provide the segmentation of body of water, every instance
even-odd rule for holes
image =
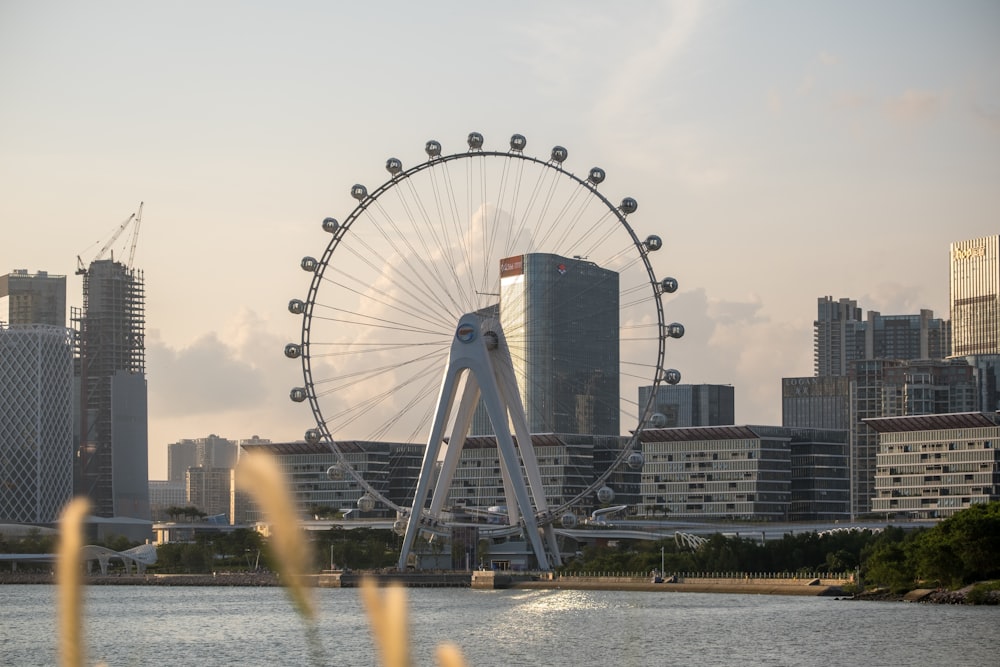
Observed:
[[[872,666],[937,665],[981,667],[1000,664],[1000,608],[847,601],[829,598],[649,592],[541,590],[476,591],[468,589],[408,589],[413,665],[434,665],[433,648],[446,639],[459,645],[470,667],[520,665],[573,667],[698,665]],[[111,667],[138,665],[308,665],[310,658],[305,628],[280,588],[97,586],[87,588],[85,625],[88,665],[103,661]],[[55,601],[56,587],[44,585],[0,585],[0,664],[15,667],[57,664]],[[347,666],[379,665],[357,589],[317,589],[319,633],[323,664]]]

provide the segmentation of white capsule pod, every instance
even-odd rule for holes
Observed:
[[[477,150],[481,149],[484,143],[484,138],[482,134],[478,132],[470,132],[467,138],[468,147],[472,150]]]
[[[351,189],[350,193],[353,198],[360,201],[367,197],[367,188],[363,185],[359,184],[355,184]]]
[[[663,428],[667,425],[667,420],[666,416],[662,413],[654,413],[648,421],[648,425],[652,428]]]
[[[288,308],[289,312],[293,314],[298,315],[303,313],[305,309],[305,304],[302,300],[298,299],[291,299],[288,304]]]
[[[575,528],[578,524],[578,517],[570,512],[566,512],[560,516],[560,522],[563,528],[570,529]]]
[[[400,160],[394,157],[387,159],[386,165],[386,169],[391,175],[395,176],[402,171],[402,164]]]
[[[669,337],[674,338],[680,338],[684,336],[685,330],[684,326],[680,323],[674,322],[667,326],[667,333]]]
[[[675,369],[667,369],[664,374],[664,379],[668,384],[675,385],[679,383],[681,379],[681,375],[679,371]]]
[[[321,436],[321,432],[317,429],[310,429],[305,432],[304,436],[307,443],[311,444],[315,444],[319,443]]]
[[[659,236],[655,235],[649,235],[644,242],[645,249],[650,252],[654,252],[660,250],[663,244],[662,240]]]
[[[589,172],[587,180],[593,185],[597,185],[601,183],[605,180],[606,176],[605,171],[601,168],[597,167],[593,167]]]
[[[510,147],[512,151],[518,152],[523,151],[526,146],[526,139],[523,135],[519,134],[513,134],[510,140]]]
[[[371,495],[366,493],[359,498],[357,502],[357,506],[360,511],[364,513],[371,512],[375,506],[375,499]]]
[[[308,256],[302,258],[300,265],[303,271],[310,272],[315,272],[319,265],[318,261],[315,258]]]
[[[627,464],[631,469],[635,470],[639,470],[643,468],[644,462],[644,457],[642,453],[638,451],[635,451],[630,454],[627,459]]]
[[[442,146],[438,141],[434,140],[428,140],[425,145],[425,151],[429,157],[437,157],[441,155],[442,150]]]
[[[328,217],[323,220],[322,225],[323,230],[331,234],[336,232],[339,228],[339,221],[332,217]]]
[[[636,200],[631,197],[626,197],[621,201],[620,209],[624,214],[628,215],[634,213],[637,209],[638,205]]]
[[[294,402],[300,403],[305,401],[307,397],[307,390],[303,387],[296,387],[291,389],[289,395],[290,399]]]
[[[660,284],[661,290],[666,293],[672,293],[676,292],[679,286],[678,282],[675,278],[671,277],[663,278]]]
[[[558,146],[553,147],[551,151],[551,160],[560,164],[564,162],[568,157],[568,151],[565,147],[556,145]]]
[[[600,504],[607,504],[614,500],[615,495],[614,490],[607,486],[602,486],[597,492],[597,499]]]
[[[291,359],[295,359],[301,356],[301,345],[293,343],[288,343],[284,349],[284,353],[286,357]]]
[[[400,536],[404,536],[409,522],[405,519],[397,519],[393,525],[393,532]]]
[[[345,479],[345,471],[341,464],[336,464],[329,467],[326,472],[327,478],[331,481],[341,481]]]

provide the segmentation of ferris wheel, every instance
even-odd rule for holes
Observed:
[[[617,468],[643,466],[637,435],[657,419],[652,407],[658,385],[680,381],[680,373],[664,367],[666,338],[683,336],[683,325],[665,323],[662,295],[678,289],[674,278],[657,279],[649,257],[664,245],[655,233],[641,238],[628,222],[639,206],[631,196],[614,203],[600,192],[606,172],[593,166],[581,178],[567,169],[568,150],[556,145],[545,159],[526,154],[526,137],[515,133],[505,150],[486,150],[483,135],[473,131],[462,151],[448,154],[437,140],[427,141],[423,160],[408,169],[397,157],[387,159],[388,180],[372,190],[358,183],[349,189],[357,203],[345,219],[325,218],[321,228],[331,236],[321,255],[303,257],[300,267],[312,276],[306,299],[291,299],[288,310],[302,318],[302,342],[285,345],[285,356],[301,360],[304,384],[290,391],[292,401],[309,403],[317,425],[304,433],[307,443],[326,443],[337,458],[330,477],[349,476],[365,490],[357,505],[366,512],[379,503],[397,513],[397,531],[404,535],[404,554],[421,528],[447,523],[443,510],[446,488],[467,435],[496,438],[513,529],[522,528],[532,540],[555,523],[574,524],[571,508],[589,497],[608,504],[614,495],[607,481]],[[547,503],[531,442],[534,433],[594,434],[625,437],[611,464],[575,494]],[[401,506],[347,459],[347,442],[418,443],[427,447],[412,507]],[[426,501],[433,464],[444,466],[428,508]],[[640,405],[638,387],[652,387]],[[541,562],[544,545],[532,542]]]

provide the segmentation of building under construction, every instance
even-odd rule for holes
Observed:
[[[76,373],[79,383],[80,419],[75,478],[76,494],[89,497],[94,515],[149,519],[148,474],[147,396],[144,353],[145,297],[142,272],[114,259],[97,259],[77,272],[83,276],[83,310],[74,310],[71,317],[77,336]]]

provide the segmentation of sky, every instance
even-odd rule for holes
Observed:
[[[300,320],[287,312],[288,299],[304,297],[309,281],[298,266],[303,255],[320,255],[328,239],[318,226],[326,215],[343,219],[356,205],[348,190],[356,182],[374,188],[386,180],[385,159],[394,155],[410,166],[424,160],[423,143],[436,138],[447,153],[463,150],[467,133],[481,131],[489,148],[504,150],[513,132],[527,136],[527,152],[544,156],[557,143],[571,150],[566,167],[581,174],[598,164],[609,174],[601,189],[610,199],[633,196],[641,207],[629,220],[639,235],[658,234],[665,242],[654,262],[656,274],[678,278],[680,289],[664,301],[668,320],[685,324],[686,336],[668,343],[667,364],[681,371],[684,383],[734,384],[737,423],[781,424],[780,378],[811,375],[817,297],[853,297],[864,310],[906,315],[927,308],[948,318],[948,243],[1000,233],[1000,4],[992,1],[770,2],[396,2],[75,2],[0,0],[0,273],[21,269],[66,275],[69,306],[82,305],[77,257],[88,263],[117,228],[144,202],[134,264],[144,272],[146,296],[146,367],[149,395],[150,479],[166,479],[166,444],[198,437],[297,439],[313,424],[307,407],[288,401],[288,389],[302,384],[301,367],[283,357],[283,345],[300,339]]]

